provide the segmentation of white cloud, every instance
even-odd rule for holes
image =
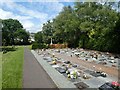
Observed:
[[[18,1],[20,2],[58,2],[60,0],[20,0]],[[16,0],[13,1],[17,1],[19,0]]]
[[[53,11],[60,12],[64,6],[62,3],[57,2],[53,3],[55,2],[51,3],[48,3],[47,5],[51,11]]]
[[[18,1],[20,2],[74,2],[76,0],[20,0]],[[13,1],[17,1],[19,0],[16,0]]]
[[[58,0],[61,2],[72,2],[76,0],[74,0]]]
[[[22,12],[20,13],[28,16],[40,19],[41,21],[45,21],[45,18],[46,20],[48,16],[49,15],[43,12],[39,12],[36,10],[31,10],[19,4],[15,4],[17,3],[10,1],[12,2],[1,2],[0,4],[1,6],[5,6],[9,8],[10,9],[16,10],[20,12]]]
[[[41,12],[37,10],[34,10],[27,8],[24,6],[20,4],[13,2],[13,0],[1,0],[0,5],[0,7],[6,7],[10,9],[8,10],[12,10],[11,11],[7,11],[1,8],[0,11],[0,18],[2,19],[6,19],[10,18],[17,19],[21,22],[25,29],[31,32],[36,32],[41,30],[42,28],[42,24],[46,22],[46,21],[51,19],[55,17],[57,14],[57,13],[61,11],[64,5],[63,4],[58,2],[58,0],[53,0],[57,3],[48,4],[50,5],[45,4],[45,8],[46,6],[49,7],[48,10],[56,12],[56,13],[51,14],[53,15],[48,15],[48,13],[44,13],[44,11],[41,11]],[[31,20],[35,19],[39,20],[39,24],[37,25],[35,25],[34,21]],[[16,11],[20,13],[19,14],[14,12],[14,14],[12,11]],[[45,0],[41,0],[43,1]]]
[[[9,17],[13,17],[13,13],[5,11],[1,9],[0,10],[0,18],[5,19],[7,19]]]
[[[42,13],[35,11],[30,10],[25,8],[26,7],[21,6],[21,9],[20,6],[18,6],[19,12],[20,10],[22,14],[23,13],[27,15],[28,16],[23,16],[16,14],[12,12],[1,9],[0,10],[0,18],[3,19],[9,19],[10,18],[19,20],[22,24],[24,28],[28,31],[33,32],[40,31],[42,27],[42,25],[34,25],[34,23],[29,19],[33,19],[34,17],[38,19],[40,19],[41,23],[48,21],[47,20],[47,14]],[[17,5],[15,3],[7,2],[9,3],[5,3],[9,8],[11,6],[11,9],[17,8]],[[14,6],[12,8],[11,4],[12,5]]]
[[[31,21],[27,20],[26,21],[22,21],[22,23],[24,26],[24,28],[29,29],[33,27],[34,25]]]
[[[19,4],[13,6],[15,7],[15,8],[22,13],[26,15],[28,15],[32,17],[40,19],[41,21],[47,18],[48,16],[46,13],[40,12],[33,10],[35,11],[31,10],[30,10],[21,5],[17,5]]]
[[[1,13],[0,18],[3,19],[7,19],[11,18],[15,19],[22,20],[32,19],[32,17],[26,16],[21,16],[8,11],[6,11],[2,9],[0,9],[0,15]]]
[[[14,13],[7,11],[6,11],[2,9],[0,9],[0,15],[1,13],[0,18],[3,19],[9,19],[10,18],[19,20],[21,22],[25,29],[29,29],[35,25],[30,21],[28,20],[32,18],[33,17],[25,16],[15,15]]]
[[[40,25],[35,25],[32,27],[31,28],[27,28],[28,31],[31,32],[35,32],[35,33],[42,30],[42,24],[38,24]]]
[[[21,16],[8,11],[6,11],[2,9],[0,9],[0,18],[3,19],[7,19],[11,18],[15,19],[22,20],[32,19],[32,17],[26,16]]]

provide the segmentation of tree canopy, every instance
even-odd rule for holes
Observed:
[[[79,47],[97,50],[103,51],[107,51],[119,53],[120,51],[120,12],[118,11],[119,9],[120,3],[107,3],[102,4],[95,2],[75,2],[74,5],[74,7],[69,6],[65,6],[58,16],[55,17],[52,21],[52,22],[49,21],[44,24],[41,32],[43,32],[43,42],[49,44],[50,44],[50,38],[53,38],[53,43],[67,43],[69,47],[70,47],[74,48]],[[118,9],[113,9],[113,5],[117,4],[116,7]]]
[[[23,44],[28,44],[29,33],[25,31],[27,30],[23,29],[23,26],[22,25],[18,20],[14,19],[4,19],[6,20],[2,20],[2,26],[3,24],[2,31],[2,39],[3,45],[8,45]]]

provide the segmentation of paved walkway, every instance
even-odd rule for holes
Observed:
[[[37,61],[34,56],[28,48],[25,48],[24,51],[24,61],[23,76],[23,88],[56,88],[57,87],[46,72],[44,70],[42,67]]]

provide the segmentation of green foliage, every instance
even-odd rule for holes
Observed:
[[[80,31],[78,27],[79,26],[79,22],[76,15],[75,14],[74,10],[69,6],[68,7],[64,7],[62,12],[60,12],[58,16],[57,16],[53,22],[53,25],[55,28],[54,32],[55,31],[53,35],[55,36],[52,36],[56,39],[54,40],[58,40],[55,42],[59,42],[61,43],[65,42],[68,43],[68,46],[73,47],[74,47],[78,46],[78,42],[79,36]]]
[[[4,19],[6,20],[2,20],[3,27],[2,28],[2,39],[3,43],[2,44],[6,46],[8,45],[23,44],[27,44],[28,43],[29,33],[28,33],[24,30],[22,25],[18,20],[14,19]]]
[[[35,37],[35,41],[38,43],[43,43],[43,37],[42,32],[37,32],[34,37]]]
[[[58,16],[55,17],[52,21],[52,22],[49,21],[44,24],[41,32],[42,36],[42,43],[50,44],[51,37],[53,39],[53,43],[67,43],[68,45],[68,47],[70,47],[74,48],[79,47],[97,50],[104,51],[106,51],[120,53],[120,41],[119,43],[120,37],[120,25],[119,27],[120,21],[120,12],[117,11],[119,10],[115,10],[112,8],[116,6],[115,4],[117,3],[109,3],[107,2],[102,5],[102,4],[95,2],[75,2],[74,7],[68,6],[64,7],[62,11],[60,12]],[[118,6],[119,9],[119,3],[117,6]],[[40,41],[40,38],[39,39]]]
[[[32,49],[38,49],[39,48],[39,44],[35,42],[35,43],[32,44]]]
[[[24,52],[23,48],[25,47],[17,46],[18,49],[15,51],[11,51],[2,55],[2,87],[3,89],[8,88],[22,88],[22,78],[23,72],[22,74],[23,70],[23,57],[24,59],[23,50]]]
[[[23,29],[19,29],[15,32],[14,36],[15,36],[14,40],[15,38],[14,42],[15,40],[15,44],[19,44],[20,46],[20,44],[25,45],[29,44],[28,40],[29,38],[29,32],[25,32],[27,31]]]
[[[49,44],[50,44],[51,40],[51,38],[53,35],[54,32],[53,29],[54,31],[53,27],[53,23],[48,20],[47,22],[43,24],[42,30],[43,38],[44,43]]]
[[[14,46],[3,46],[2,48],[3,54],[4,54],[10,51],[16,51],[18,49]]]
[[[0,52],[0,89],[2,89],[2,52]]]
[[[49,47],[45,44],[43,43],[39,43],[35,42],[32,44],[32,49],[44,49]]]

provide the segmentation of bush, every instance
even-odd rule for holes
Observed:
[[[49,47],[48,43],[47,45],[46,43],[45,48],[48,49]]]
[[[32,49],[38,49],[39,48],[39,44],[37,43],[33,43],[32,45]]]
[[[4,49],[3,54],[7,53],[7,50],[5,50]]]
[[[49,47],[45,44],[41,43],[40,44],[38,43],[33,43],[32,45],[32,49],[40,49],[47,48]]]

